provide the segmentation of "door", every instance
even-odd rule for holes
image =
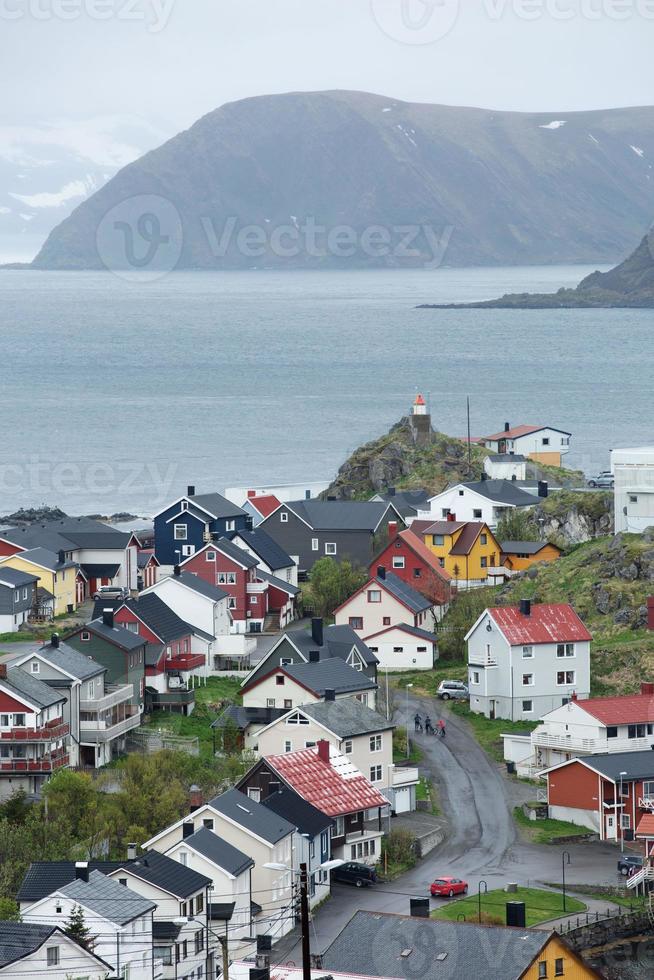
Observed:
[[[615,814],[606,814],[606,839],[611,840],[617,840],[617,823],[616,819]]]
[[[395,791],[395,813],[400,814],[410,812],[411,806],[411,791],[409,787],[397,789]]]
[[[489,718],[492,720],[496,719],[495,718],[495,700],[491,699],[489,703]]]

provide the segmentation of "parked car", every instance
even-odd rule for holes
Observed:
[[[127,588],[116,586],[101,586],[93,595],[93,600],[110,599],[122,599],[127,598],[129,594]]]
[[[465,895],[468,891],[468,883],[464,880],[453,877],[444,877],[434,880],[430,887],[431,897],[452,897],[460,894]]]
[[[469,699],[469,691],[467,685],[460,681],[450,680],[443,680],[440,684],[438,690],[438,697],[443,700],[456,699]]]
[[[614,476],[608,471],[603,471],[596,476],[588,480],[588,487],[593,488],[598,488],[613,489],[614,485]]]
[[[644,861],[643,857],[638,855],[633,855],[623,854],[617,862],[617,869],[620,874],[627,877],[632,871],[637,871],[642,868]]]
[[[377,876],[376,872],[373,868],[361,863],[353,862],[347,862],[331,870],[332,880],[342,881],[349,884],[353,884],[357,887],[369,886],[377,881]]]

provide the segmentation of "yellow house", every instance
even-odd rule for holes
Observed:
[[[78,565],[74,561],[60,560],[62,556],[43,548],[35,548],[0,559],[0,564],[38,576],[39,580],[37,588],[45,590],[53,598],[50,604],[54,616],[66,613],[70,607],[77,608],[77,597],[76,580]]]
[[[501,546],[485,522],[462,522],[454,520],[442,520],[434,523],[422,531],[423,539],[427,547],[437,556],[440,566],[448,572],[456,585],[481,584],[486,581],[489,568],[501,565]]]
[[[561,557],[562,551],[554,544],[544,541],[535,542],[527,541],[501,541],[502,562],[506,567],[516,572],[525,570],[539,562],[552,562]]]
[[[549,938],[527,969],[516,975],[516,980],[555,980],[560,977],[566,980],[594,980],[601,976],[577,954],[556,933],[552,933]]]

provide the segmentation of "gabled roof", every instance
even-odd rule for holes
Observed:
[[[322,956],[323,969],[327,971],[400,980],[448,980],[455,977],[465,980],[515,980],[526,975],[529,968],[552,938],[552,933],[536,929],[481,925],[475,923],[447,921],[429,918],[417,918],[385,912],[357,911]],[[572,964],[581,962],[571,949],[565,948],[565,957]],[[588,977],[599,975],[586,967]]]
[[[101,550],[125,550],[133,536],[129,532],[123,532],[90,518],[80,517],[67,517],[58,520],[33,524],[25,527],[19,527],[0,532],[0,537],[26,549],[39,548],[50,550],[56,554],[59,550],[72,551],[82,548],[95,548]]]
[[[526,462],[527,458],[523,455],[514,453],[503,453],[501,454],[494,454],[489,456],[488,459],[493,462],[504,463],[519,463]]]
[[[168,643],[186,636],[193,632],[193,628],[183,620],[154,592],[147,592],[140,595],[138,599],[128,599],[122,605],[135,615],[160,638],[163,643]]]
[[[455,485],[474,492],[496,503],[518,507],[523,506],[535,506],[539,501],[538,497],[521,489],[516,485],[516,481],[497,479],[487,479]]]
[[[636,836],[641,837],[654,838],[654,813],[645,813],[640,819],[636,827]]]
[[[76,567],[76,563],[72,561],[59,562],[58,553],[42,547],[35,547],[5,558],[4,561],[9,561],[14,558],[23,560],[50,571],[55,571],[62,570],[67,568]]]
[[[401,514],[394,508],[393,503],[369,501],[334,501],[315,499],[287,502],[284,506],[314,530],[331,531],[360,531],[375,532],[390,509],[402,520]]]
[[[62,959],[75,956],[95,960],[96,964],[102,964],[108,972],[112,972],[111,967],[97,955],[76,944],[74,940],[66,936],[58,926],[26,922],[0,921],[0,969],[5,967],[35,953],[49,940],[54,937],[60,942],[68,942],[77,946],[76,954],[71,950],[66,952]],[[13,976],[34,976],[35,974],[18,967]],[[2,972],[5,977],[11,974]],[[79,969],[86,969],[80,965]]]
[[[417,613],[430,609],[433,603],[403,580],[391,572],[387,572],[384,578],[377,577],[374,582],[384,588],[396,599],[412,612]]]
[[[187,499],[207,512],[215,519],[237,517],[245,514],[242,508],[234,504],[219,493],[215,492],[206,494],[196,494],[192,496],[179,498],[182,500]]]
[[[232,789],[214,798],[208,805],[229,819],[271,844],[275,844],[289,835],[296,829],[294,824],[253,800],[237,789]]]
[[[100,917],[122,926],[143,915],[157,908],[156,904],[143,898],[134,891],[107,877],[98,871],[90,871],[88,882],[78,878],[58,889],[58,894],[78,903]]]
[[[366,636],[366,642],[377,638],[385,634],[398,630],[406,633],[420,639],[423,639],[433,644],[437,644],[437,638],[435,634],[417,627],[404,623],[399,623],[381,630],[373,634]]]
[[[524,554],[533,555],[537,554],[546,547],[552,547],[559,551],[562,549],[548,541],[502,541],[500,544],[501,550],[503,554]]]
[[[532,434],[547,429],[570,436],[572,434],[549,425],[543,425],[521,424],[516,426],[511,427],[507,430],[501,431],[492,435],[482,437],[484,441],[499,441],[505,439],[515,439]]]
[[[232,845],[217,833],[207,828],[203,827],[179,843],[190,848],[200,854],[235,878],[245,871],[254,866],[254,860]]]
[[[573,758],[541,771],[540,775],[552,772],[561,768],[578,763],[616,783],[622,778],[626,781],[639,780],[643,779],[648,780],[654,779],[654,752],[642,751],[621,753],[606,753]]]
[[[215,602],[226,598],[228,593],[216,586],[214,586],[197,576],[187,572],[182,572],[179,576],[175,575],[168,577],[173,581],[177,581],[198,594],[210,599]],[[168,581],[169,579],[163,579],[162,581]]]
[[[211,723],[211,728],[220,729],[233,724],[240,730],[244,731],[251,725],[266,726],[287,712],[282,708],[258,707],[245,707],[241,705],[229,705],[217,719]]]
[[[152,560],[158,567],[160,564],[153,551],[148,551],[142,550],[137,553],[137,568],[145,568]]]
[[[145,645],[145,639],[138,634],[134,633],[119,625],[112,627],[105,625],[102,619],[97,619],[92,621],[77,629],[73,635],[77,635],[83,631],[88,631],[107,640],[128,653]]]
[[[0,586],[5,586],[13,589],[24,586],[31,585],[39,580],[37,576],[32,575],[24,571],[0,564]]]
[[[388,806],[388,801],[345,756],[341,755],[330,746],[330,761],[326,762],[318,755],[318,746],[281,755],[264,757],[265,763],[279,775],[286,784],[305,800],[331,818],[367,809]]]
[[[7,672],[7,678],[0,678],[0,686],[15,694],[18,700],[25,699],[29,704],[34,705],[37,709],[41,709],[65,702],[66,698],[63,694],[59,694],[51,687],[30,674],[19,667],[11,667]]]
[[[300,706],[296,709],[308,716],[340,738],[346,738],[393,729],[394,725],[377,712],[362,703],[355,698],[344,698],[333,701],[324,701]]]
[[[610,726],[625,724],[648,723],[654,722],[654,695],[638,693],[630,695],[583,699],[573,699],[572,703],[605,725]]]
[[[407,545],[415,555],[425,563],[433,572],[439,576],[446,582],[451,582],[451,575],[444,569],[440,567],[437,556],[430,550],[419,535],[426,532],[419,530],[419,526],[424,523],[429,525],[429,522],[415,521],[410,527],[399,532],[398,538]],[[374,560],[369,567],[374,570],[376,563]],[[388,544],[383,550],[387,550]]]
[[[519,606],[491,607],[487,611],[507,641],[512,646],[524,644],[528,645],[555,642],[569,642],[592,641],[592,636],[570,604],[558,604],[532,603],[530,616],[522,614]]]
[[[261,561],[274,571],[278,571],[284,568],[291,567],[296,563],[272,537],[260,528],[244,529],[234,532],[230,532],[230,538],[235,538],[239,537],[259,557]]]
[[[296,596],[301,593],[301,589],[275,576],[258,569],[257,572],[257,578],[262,581],[267,583],[273,587],[284,592],[291,596]]]
[[[252,506],[263,518],[267,517],[281,506],[281,501],[274,495],[268,494],[259,496],[249,496],[246,502]]]
[[[39,656],[57,668],[79,680],[85,680],[106,673],[107,668],[91,658],[83,654],[67,644],[60,641],[58,646],[54,646],[50,643],[45,644],[28,656]]]
[[[431,495],[424,489],[411,490],[380,493],[376,495],[379,499],[388,503],[392,503],[404,518],[415,515],[427,502]]]
[[[258,563],[257,559],[232,542],[228,537],[222,537],[217,541],[212,543],[209,550],[216,550],[222,553],[247,569],[256,567]]]
[[[294,823],[301,834],[305,834],[312,838],[331,827],[335,823],[331,818],[305,800],[291,789],[284,787],[279,792],[271,794],[262,804],[279,815]]]
[[[376,689],[377,685],[367,676],[351,667],[339,657],[315,662],[292,664],[277,668],[272,673],[284,672],[292,679],[320,697],[324,696],[326,690],[334,690],[336,694],[352,693],[364,690]]]
[[[311,651],[319,650],[321,659],[329,659],[337,657],[346,661],[355,646],[367,666],[372,666],[378,663],[377,659],[349,625],[339,625],[333,624],[323,629],[323,643],[322,647],[315,643],[310,629],[302,629],[286,630],[280,639],[286,637],[308,661]]]

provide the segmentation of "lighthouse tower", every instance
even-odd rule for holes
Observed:
[[[410,422],[414,443],[418,446],[426,446],[430,444],[432,436],[431,419],[430,414],[428,413],[425,399],[422,394],[417,394],[412,407],[412,413],[409,420]]]

